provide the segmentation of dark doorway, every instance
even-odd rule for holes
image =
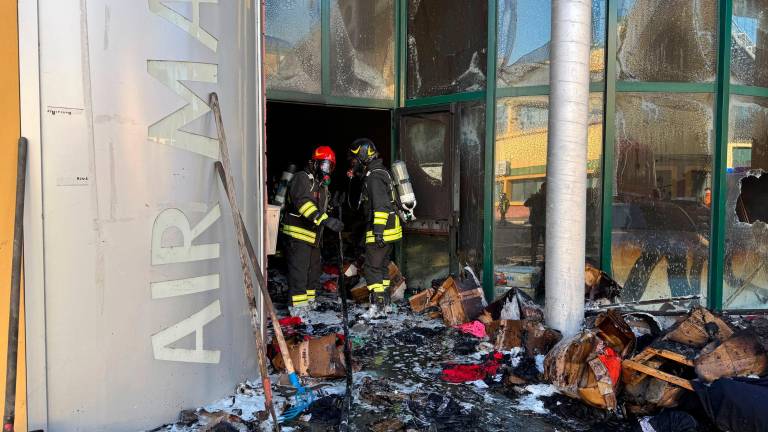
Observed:
[[[348,169],[347,152],[349,144],[358,138],[367,137],[374,141],[385,164],[389,167],[391,160],[391,114],[390,110],[338,107],[278,102],[268,102],[266,132],[267,178],[270,204],[274,204],[274,196],[283,172],[293,163],[298,171],[304,169],[315,148],[322,145],[330,146],[336,154],[337,164],[329,188],[331,198],[340,191],[347,196],[341,208],[345,225],[344,236],[345,258],[361,257],[364,251],[365,218],[359,205],[359,200],[362,183],[359,177],[349,179],[346,174]],[[338,242],[326,229],[321,250],[323,264],[335,264],[338,260]],[[286,271],[280,254],[283,244],[278,242],[278,255],[270,257],[270,268]],[[338,217],[338,207],[329,210],[331,216]]]
[[[291,164],[295,164],[298,170],[303,169],[315,147],[322,145],[330,146],[336,153],[337,165],[330,188],[331,192],[339,190],[347,191],[348,183],[346,172],[349,166],[346,159],[347,147],[354,139],[367,137],[373,140],[383,158],[385,165],[389,166],[391,150],[391,115],[389,110],[334,107],[280,102],[267,102],[267,113],[266,138],[268,175],[270,199],[274,193],[274,188],[282,173]]]

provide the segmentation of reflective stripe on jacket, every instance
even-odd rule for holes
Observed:
[[[300,240],[319,247],[323,229],[321,225],[324,220],[328,219],[326,212],[328,204],[328,189],[320,182],[315,180],[311,173],[306,170],[295,174],[289,185],[286,197],[286,212],[283,218],[280,231],[287,236]]]

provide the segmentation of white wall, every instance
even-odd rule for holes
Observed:
[[[262,160],[256,53],[258,4],[250,0],[180,0],[166,4],[153,0],[37,0],[20,0],[21,40],[39,39],[39,53],[32,43],[22,42],[22,74],[28,73],[22,90],[23,134],[31,138],[29,201],[32,211],[27,220],[26,261],[30,367],[29,404],[30,426],[53,431],[136,430],[174,421],[180,409],[195,407],[230,393],[237,382],[255,375],[255,358],[231,216],[212,164],[219,154],[214,123],[205,103],[211,90],[219,93],[241,205],[247,201],[246,216],[253,231],[259,230],[262,196],[258,182]],[[33,81],[39,81],[39,102],[36,95]],[[259,245],[261,232],[250,233]]]

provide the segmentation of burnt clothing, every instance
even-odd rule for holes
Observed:
[[[393,247],[392,243],[388,243],[382,248],[378,247],[374,244],[367,244],[365,253],[364,276],[370,292],[379,293],[387,292],[390,283],[389,276],[388,266]]]
[[[366,170],[361,198],[366,219],[366,245],[374,244],[376,236],[381,236],[385,243],[392,243],[402,238],[402,227],[397,212],[395,192],[392,185],[392,177],[390,173],[384,166],[382,160],[377,158],[371,161]]]
[[[329,197],[328,189],[320,180],[316,179],[309,170],[305,169],[294,176],[289,184],[286,199],[286,210],[280,230],[286,236],[302,241],[316,247],[320,246],[323,229],[322,223],[330,217],[326,214]]]
[[[304,304],[308,301],[314,299],[316,292],[320,287],[320,278],[322,273],[320,248],[315,247],[302,240],[290,237],[284,236],[284,250],[286,258],[288,270],[288,282],[293,306],[298,306]]]

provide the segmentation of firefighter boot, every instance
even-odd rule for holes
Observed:
[[[367,315],[369,319],[385,318],[389,310],[389,295],[385,292],[371,292],[370,295],[370,307]]]

